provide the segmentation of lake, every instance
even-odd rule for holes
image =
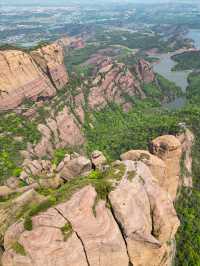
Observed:
[[[172,71],[173,68],[176,64],[176,62],[170,58],[173,56],[173,55],[179,53],[177,52],[178,53],[173,53],[159,54],[155,56],[160,59],[158,63],[154,63],[153,66],[154,72],[155,72],[163,76],[167,79],[173,82],[178,86],[182,88],[183,92],[185,92],[188,85],[187,77],[190,72],[191,71]]]
[[[191,71],[172,71],[173,68],[176,64],[176,62],[170,58],[174,55],[182,52],[183,51],[179,51],[171,53],[158,54],[154,55],[160,60],[157,62],[153,63],[153,71],[163,76],[167,79],[173,82],[178,86],[181,87],[182,91],[185,92],[188,85],[188,83],[187,79],[190,72]],[[171,109],[176,109],[180,108],[185,105],[186,100],[185,97],[180,97],[178,98],[177,98],[173,101],[164,105],[164,107]]]
[[[178,86],[181,87],[182,91],[185,92],[188,85],[188,79],[187,81],[188,76],[191,71],[190,70],[186,71],[172,71],[173,67],[177,64],[176,63],[171,57],[176,54],[182,53],[185,50],[178,50],[178,51],[170,53],[159,54],[153,55],[158,58],[159,58],[159,62],[153,63],[153,71],[163,76],[167,79],[173,82]],[[194,42],[195,47],[200,50],[200,30],[192,29],[190,29],[188,33],[187,33],[185,37],[188,38],[192,39]],[[173,101],[169,103],[163,106],[171,109],[175,109],[180,108],[184,105],[186,101],[185,97],[180,97],[178,98],[177,98]]]

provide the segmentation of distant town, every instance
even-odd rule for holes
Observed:
[[[166,4],[149,5],[141,4],[110,4],[106,5],[100,4],[91,4],[90,5],[78,4],[72,4],[56,6],[8,6],[2,5],[0,13],[1,17],[0,24],[0,44],[13,44],[28,47],[35,45],[41,41],[51,41],[59,38],[65,35],[79,35],[87,33],[91,33],[97,29],[102,28],[108,28],[112,27],[127,28],[131,30],[142,30],[151,28],[151,30],[157,25],[161,24],[172,25],[179,25],[194,28],[200,28],[200,20],[199,22],[200,9],[197,4],[171,4],[170,6]]]

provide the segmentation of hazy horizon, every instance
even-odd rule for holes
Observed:
[[[73,3],[91,3],[91,1],[87,0],[43,0],[41,3],[41,0],[2,0],[0,4],[1,5],[65,5]],[[100,0],[102,1],[98,1],[97,0],[98,4],[105,3],[118,3],[123,4],[124,3],[148,4],[159,3],[157,4],[166,3],[186,3],[190,4],[194,3],[195,4],[200,2],[196,0],[188,1],[190,0],[174,0],[176,1],[170,0],[142,0],[144,1],[136,0],[124,0],[123,3],[122,2],[121,0]]]

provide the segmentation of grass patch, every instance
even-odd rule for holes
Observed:
[[[26,252],[24,248],[19,242],[16,242],[12,245],[12,249],[18,254],[23,255],[21,256],[26,256]]]
[[[56,149],[54,152],[52,160],[52,163],[56,165],[56,166],[59,165],[60,162],[64,159],[66,154],[71,153],[72,153],[72,150],[65,149],[59,148],[61,149]]]
[[[52,206],[56,203],[56,199],[52,196],[49,196],[48,199],[47,199],[39,204],[33,204],[28,212],[25,217],[24,224],[24,228],[29,231],[33,230],[32,229],[32,220],[31,218],[41,212],[46,210]]]
[[[68,241],[67,240],[71,235],[73,231],[72,225],[70,223],[66,223],[61,229],[61,231],[63,235],[64,241]]]
[[[17,218],[24,218],[24,225],[25,229],[29,231],[32,230],[32,217],[40,213],[47,210],[47,209],[60,203],[70,199],[73,194],[80,189],[90,184],[94,187],[97,193],[96,203],[101,199],[107,201],[108,194],[112,191],[113,187],[113,180],[119,181],[123,176],[125,172],[125,166],[122,164],[115,166],[111,166],[108,170],[104,172],[98,171],[92,171],[89,175],[85,177],[81,176],[69,181],[59,188],[54,190],[50,189],[41,188],[37,190],[40,194],[46,196],[46,200],[38,204],[29,204],[23,208],[19,214],[18,214]]]
[[[136,171],[130,171],[127,173],[127,177],[129,181],[132,181],[133,179],[136,175]]]

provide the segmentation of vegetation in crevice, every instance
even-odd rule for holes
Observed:
[[[12,245],[12,249],[18,254],[23,255],[21,256],[26,256],[26,252],[24,248],[19,242],[16,242]]]
[[[71,235],[73,233],[73,229],[71,224],[69,222],[67,223],[61,228],[61,233],[62,231],[64,241],[68,241],[67,240]]]
[[[31,231],[33,227],[32,222],[32,217],[38,214],[59,203],[69,200],[72,195],[77,191],[87,185],[91,185],[95,188],[97,195],[97,201],[101,199],[106,200],[109,193],[113,188],[113,181],[119,181],[123,176],[125,172],[125,166],[120,164],[121,165],[111,166],[105,171],[93,171],[87,176],[81,176],[71,180],[66,183],[57,189],[47,189],[42,187],[36,190],[41,194],[46,197],[42,202],[38,203],[30,203],[23,207],[17,215],[16,217],[17,219],[22,218],[24,219],[24,228],[29,231]]]

